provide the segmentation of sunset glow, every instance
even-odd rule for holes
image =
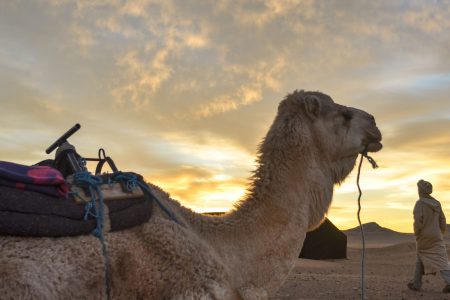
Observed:
[[[225,211],[244,195],[255,163],[256,149],[272,122],[279,102],[295,89],[318,90],[330,95],[338,103],[362,109],[373,114],[383,135],[384,150],[373,155],[381,168],[373,170],[365,160],[361,176],[363,222],[377,222],[382,226],[405,232],[412,232],[412,209],[417,198],[416,183],[419,179],[430,180],[448,218],[450,214],[450,4],[446,1],[313,1],[309,0],[201,1],[152,0],[132,1],[105,0],[99,1],[37,0],[0,2],[0,160],[30,164],[49,158],[43,150],[78,121],[83,127],[70,140],[85,157],[95,156],[99,147],[105,148],[121,170],[141,173],[149,181],[161,187],[186,206],[200,212]],[[357,195],[356,169],[336,191],[328,217],[339,227],[344,229],[356,226]]]

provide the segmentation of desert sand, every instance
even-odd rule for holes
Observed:
[[[399,233],[379,226],[371,222],[366,228],[365,236],[366,240],[365,265],[365,299],[450,299],[450,294],[443,294],[441,291],[445,284],[439,274],[424,276],[422,291],[418,292],[410,291],[406,285],[412,278],[414,270],[415,256],[415,243],[413,234]],[[269,299],[275,300],[288,299],[360,299],[361,251],[359,230],[354,230],[345,231],[348,239],[347,259],[327,260],[320,260],[298,259],[294,269],[277,293]],[[447,232],[447,249],[450,249],[449,237]]]

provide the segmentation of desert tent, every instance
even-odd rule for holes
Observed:
[[[346,258],[347,242],[347,236],[341,231],[330,221],[326,218],[324,222],[319,227],[312,231],[307,232],[299,258],[316,259],[341,259]]]

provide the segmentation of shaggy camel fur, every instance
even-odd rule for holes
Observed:
[[[371,152],[381,150],[381,135],[372,116],[360,110],[335,104],[329,96],[318,92],[295,91],[281,102],[274,122],[259,148],[258,165],[245,198],[238,203],[233,211],[223,216],[204,216],[183,207],[160,189],[152,187],[158,198],[172,210],[185,227],[175,223],[158,210],[147,223],[128,230],[105,234],[110,257],[111,299],[265,299],[278,288],[288,274],[302,247],[306,232],[321,223],[331,203],[334,184],[342,182],[354,167],[357,156],[366,148]],[[105,297],[101,248],[97,237],[87,236],[64,238],[25,238],[2,236],[0,240],[0,298],[9,299],[100,299]]]

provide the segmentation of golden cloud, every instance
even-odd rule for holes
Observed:
[[[208,38],[202,35],[198,34],[187,33],[184,39],[187,46],[193,48],[203,48],[207,46],[208,46],[209,42]]]
[[[198,117],[210,117],[219,114],[234,110],[236,110],[242,106],[246,106],[261,100],[261,88],[241,87],[234,94],[230,95],[223,95],[216,98],[211,102],[201,106],[198,111],[196,115]]]

